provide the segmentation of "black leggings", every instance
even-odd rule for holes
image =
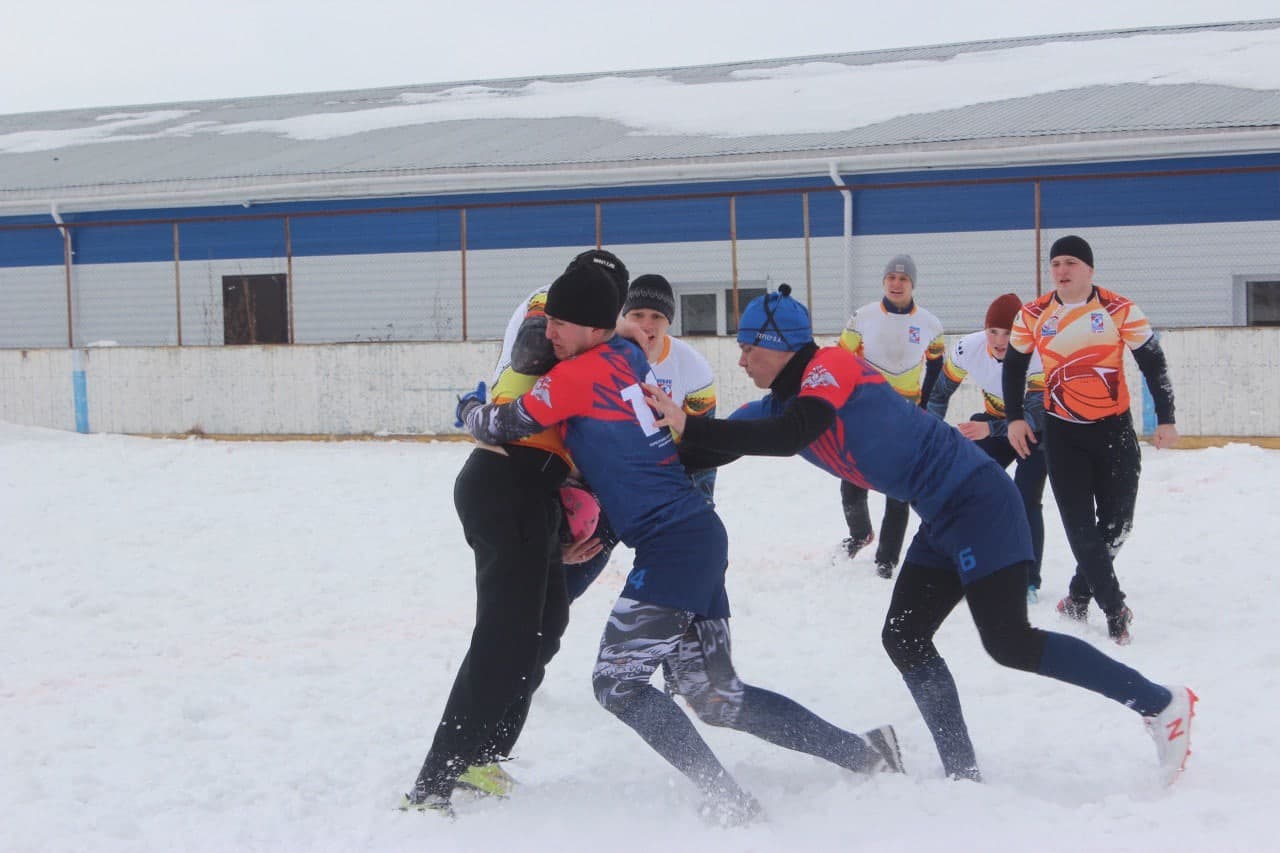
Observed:
[[[963,597],[967,602],[985,650],[998,664],[1027,672],[1038,672],[1045,641],[1045,632],[1030,625],[1027,615],[1026,589],[1028,563],[1016,563],[964,587],[955,570],[926,568],[908,561],[902,568],[894,589],[882,632],[884,648],[900,672],[906,673],[940,658],[933,641],[934,634]]]

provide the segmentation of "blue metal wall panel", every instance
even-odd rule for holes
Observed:
[[[206,260],[240,258],[286,257],[285,225],[282,219],[253,219],[182,223],[179,227],[179,253],[183,260]],[[170,235],[168,258],[173,258],[172,239]],[[117,257],[117,263],[126,259]],[[111,230],[107,229],[85,229],[90,230]]]
[[[615,202],[602,204],[602,242],[607,245],[726,240],[730,237],[729,203],[727,198],[693,198],[666,201]]]
[[[362,254],[385,254],[442,251],[457,251],[461,245],[461,219],[459,211],[445,210],[335,216],[308,216],[291,218],[290,223],[292,252],[296,257]]]
[[[907,188],[854,191],[853,232],[862,235],[938,233],[974,231],[999,231],[1035,228],[1034,184],[1019,183]]]
[[[158,223],[153,225],[84,227],[71,229],[74,265],[171,261],[174,256],[173,233],[172,224]]]
[[[69,223],[350,211],[352,216],[293,218],[293,252],[300,256],[458,250],[461,240],[456,209],[385,214],[360,213],[369,209],[434,205],[485,205],[468,209],[468,248],[501,249],[592,245],[595,241],[594,199],[602,197],[698,196],[664,201],[604,202],[602,208],[603,241],[609,245],[726,240],[729,232],[728,199],[700,196],[761,190],[810,190],[811,236],[839,236],[843,231],[842,198],[824,177],[639,186],[619,188],[263,204],[248,210],[239,206],[94,212],[65,216]],[[863,235],[999,231],[1032,228],[1034,212],[1030,179],[1092,174],[1280,166],[1280,155],[1250,156],[988,169],[923,171],[843,176],[848,183],[862,187],[921,182],[1017,179],[1018,183],[901,187],[855,191],[854,234]],[[1044,181],[1042,224],[1049,229],[1280,220],[1280,174],[1271,172]],[[279,218],[184,223],[181,227],[182,258],[219,259],[278,257],[285,255],[284,228]],[[172,259],[171,226],[75,228],[76,263],[126,263]],[[804,235],[798,194],[785,192],[774,195],[738,196],[738,231],[740,239],[785,239]],[[62,264],[61,246],[54,230],[0,230],[0,267]],[[540,207],[491,207],[495,202],[567,201],[583,203]],[[25,217],[0,220],[2,224],[45,220]]]
[[[1090,227],[1260,221],[1280,219],[1280,173],[1235,173],[1231,174],[1196,175],[1104,179],[1042,184],[1043,226],[1047,228]]]
[[[594,246],[596,242],[595,208],[593,204],[577,205],[556,205],[545,207],[486,207],[467,210],[467,249],[474,250],[551,247],[556,246],[580,247]]]
[[[0,230],[0,267],[57,266],[64,264],[64,242],[61,234],[56,228],[40,229]]]

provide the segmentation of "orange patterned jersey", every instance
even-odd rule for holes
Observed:
[[[1095,286],[1084,304],[1064,305],[1055,291],[1023,306],[1013,322],[1010,345],[1022,353],[1039,352],[1043,363],[1045,380],[1045,411],[1061,419],[1076,422],[1091,422],[1129,410],[1129,395],[1125,379],[1123,358],[1125,348],[1136,349],[1148,341],[1153,333],[1149,322],[1137,305],[1114,292]]]

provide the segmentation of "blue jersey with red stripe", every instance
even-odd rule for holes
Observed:
[[[922,518],[931,519],[978,467],[994,463],[960,432],[906,400],[889,385],[879,371],[849,351],[839,347],[819,348],[801,376],[798,397],[813,397],[828,403],[837,411],[833,425],[800,453],[806,460],[840,478],[912,504]],[[774,417],[783,411],[791,399],[777,399],[771,394],[736,411],[730,418]]]
[[[620,539],[633,549],[662,536],[665,528],[711,510],[682,467],[669,429],[655,426],[653,414],[645,401],[639,382],[654,382],[646,356],[639,346],[617,335],[597,347],[556,365],[520,399],[525,409],[541,426],[560,424],[569,453],[599,499]]]

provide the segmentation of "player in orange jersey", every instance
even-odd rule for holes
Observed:
[[[1036,439],[1022,414],[1027,369],[1032,352],[1040,354],[1045,374],[1045,437],[1049,477],[1077,566],[1067,596],[1058,603],[1058,612],[1084,622],[1090,599],[1095,599],[1106,615],[1109,636],[1120,645],[1129,643],[1132,615],[1114,571],[1113,559],[1131,530],[1140,474],[1141,457],[1129,409],[1129,396],[1124,377],[1123,351],[1130,349],[1151,392],[1159,424],[1152,440],[1156,448],[1171,447],[1177,440],[1173,392],[1162,350],[1144,313],[1131,300],[1093,284],[1094,262],[1091,246],[1074,234],[1055,241],[1049,253],[1055,291],[1023,306],[1014,322],[1002,377],[1010,443],[1023,459]]]

